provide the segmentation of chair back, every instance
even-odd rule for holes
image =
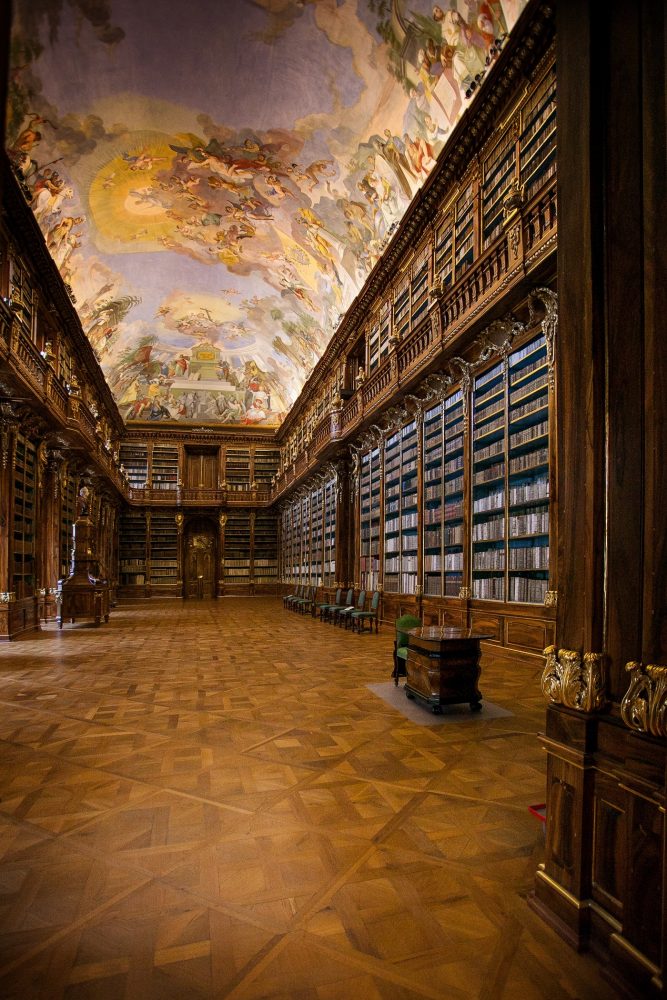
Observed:
[[[363,611],[364,609],[366,598],[366,590],[361,590],[358,597],[356,606],[358,610]]]
[[[378,610],[380,599],[380,592],[376,590],[373,594],[371,603],[370,610],[374,612]]]
[[[405,648],[408,644],[408,633],[409,631],[422,625],[422,620],[412,615],[407,614],[402,616],[395,621],[396,635],[396,649]]]
[[[342,588],[337,588],[334,601],[333,602],[334,605],[340,605],[341,602]]]
[[[354,603],[353,594],[353,588],[350,588],[347,592],[345,603],[345,606],[349,606]]]

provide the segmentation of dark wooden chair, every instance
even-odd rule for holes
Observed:
[[[378,630],[379,605],[381,596],[379,591],[374,591],[372,597],[370,606],[368,610],[356,610],[351,613],[351,622],[353,631],[363,632],[365,627],[364,623],[368,620],[370,624],[370,631],[373,632],[373,623],[375,623],[376,635]]]
[[[284,607],[285,607],[291,610],[294,602],[298,600],[302,597],[304,588],[300,583],[296,588],[294,592],[288,595],[283,599]]]
[[[341,602],[342,588],[337,588],[333,603],[332,601],[316,604],[316,610],[319,611],[319,619],[324,621],[325,613],[329,608],[340,606]]]
[[[335,623],[335,617],[338,611],[341,611],[353,604],[353,588],[349,588],[346,595],[345,602],[338,605],[331,605],[327,612],[325,620]]]
[[[338,611],[335,620],[336,624],[343,626],[347,629],[350,622],[352,613],[356,610],[361,611],[364,609],[366,600],[366,590],[361,590],[359,594],[355,605],[350,605]]]

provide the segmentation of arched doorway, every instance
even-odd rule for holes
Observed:
[[[216,596],[217,536],[217,524],[209,518],[196,518],[187,524],[184,539],[184,598],[210,599]]]

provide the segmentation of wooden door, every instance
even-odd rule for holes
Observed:
[[[217,489],[218,457],[217,453],[207,452],[187,452],[186,457],[186,468],[185,483],[187,489]]]
[[[216,583],[215,578],[216,556],[216,541],[214,530],[211,526],[194,525],[187,533],[185,542],[184,577],[185,598],[209,599],[215,597]]]

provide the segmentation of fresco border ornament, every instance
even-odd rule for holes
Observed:
[[[607,703],[607,681],[605,655],[601,653],[581,653],[572,650],[558,649],[556,645],[550,645],[544,649],[545,664],[541,680],[541,690],[547,702],[557,704],[584,713],[602,712]]]
[[[636,731],[665,739],[667,735],[667,666],[655,664],[644,665],[637,661],[629,661],[624,668],[630,675],[630,683],[621,703],[621,718],[626,726]]]

